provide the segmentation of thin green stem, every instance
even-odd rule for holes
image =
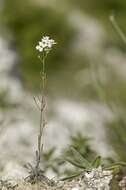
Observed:
[[[40,124],[39,129],[38,140],[38,144],[37,159],[37,166],[35,167],[39,168],[40,163],[41,159],[41,157],[43,149],[43,142],[42,142],[44,134],[44,129],[46,125],[45,115],[46,103],[45,91],[46,83],[46,79],[45,64],[45,60],[47,56],[47,53],[45,52],[44,51],[42,57],[39,56],[38,58],[39,58],[42,65],[42,72],[40,72],[40,77],[42,80],[42,86],[40,86],[41,95],[40,106]]]
[[[110,20],[113,26],[117,33],[120,37],[125,45],[126,45],[126,36],[116,21],[115,17],[116,16],[112,15],[110,16]]]

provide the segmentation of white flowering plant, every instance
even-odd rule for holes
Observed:
[[[44,143],[43,142],[44,134],[44,130],[46,126],[47,123],[45,118],[46,106],[46,98],[45,94],[46,86],[46,77],[45,66],[45,62],[46,58],[53,46],[54,44],[55,46],[56,42],[48,36],[44,36],[38,43],[37,47],[36,45],[36,50],[37,50],[39,54],[38,57],[42,66],[41,69],[42,67],[40,74],[41,81],[40,88],[40,96],[38,97],[34,97],[34,100],[40,113],[40,121],[38,137],[37,143],[36,158],[36,162],[35,166],[32,166],[29,162],[26,166],[27,169],[29,169],[29,173],[30,175],[25,179],[28,181],[32,183],[35,183],[42,180],[47,181],[45,182],[49,184],[53,182],[50,180],[43,174],[44,172],[40,167],[41,157],[42,159],[43,147]]]

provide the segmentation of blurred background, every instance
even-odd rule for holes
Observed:
[[[126,27],[125,23],[126,15],[126,0],[87,0],[61,0],[24,0],[20,1],[16,0],[0,0],[0,154],[0,169],[7,171],[17,165],[21,165],[34,160],[35,152],[37,145],[37,137],[39,126],[39,113],[33,98],[39,94],[40,76],[40,65],[37,52],[35,48],[36,45],[43,35],[47,35],[54,39],[57,43],[49,55],[46,62],[47,84],[47,88],[46,92],[48,105],[47,110],[47,118],[48,124],[45,133],[44,141],[45,145],[42,166],[48,175],[52,176],[62,173],[68,172],[69,166],[64,167],[64,163],[61,158],[65,155],[70,155],[69,148],[72,145],[79,149],[86,159],[92,160],[98,154],[110,161],[117,160],[126,161],[126,119],[125,115],[126,111],[126,53],[125,55],[126,46],[110,23],[109,16],[114,12],[117,22],[122,29],[126,34]]]

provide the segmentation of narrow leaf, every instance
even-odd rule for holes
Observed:
[[[72,159],[65,159],[66,161],[79,168],[84,169],[86,168],[82,165],[76,162],[71,160]]]
[[[81,165],[85,168],[90,168],[91,166],[91,165],[84,157],[75,147],[71,147],[71,150],[76,160],[76,161],[80,162]]]
[[[72,176],[65,177],[60,179],[61,181],[65,181],[66,180],[71,179],[80,175],[81,173],[80,171],[79,173],[71,175]]]
[[[101,156],[97,156],[93,162],[92,163],[92,167],[97,168],[101,165]]]

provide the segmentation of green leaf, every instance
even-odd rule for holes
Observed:
[[[112,164],[105,168],[105,169],[117,167],[121,166],[125,166],[126,168],[126,162],[116,162]]]
[[[81,165],[85,168],[91,168],[91,165],[83,156],[75,147],[71,147],[71,150],[74,156],[76,161],[79,163],[81,164],[79,165]]]
[[[93,162],[92,163],[92,167],[97,168],[101,165],[101,156],[97,156]]]
[[[67,158],[66,160],[65,158],[66,161],[77,167],[82,169],[86,169],[87,168],[82,165],[72,160]]]
[[[104,168],[104,169],[109,170],[113,170],[114,174],[116,174],[120,172],[122,166],[125,167],[126,167],[126,163],[124,162],[118,162],[114,163],[110,165],[109,166]]]
[[[81,173],[80,171],[79,173],[71,175],[72,176],[65,177],[59,180],[64,181],[70,179],[71,179],[80,175]]]

